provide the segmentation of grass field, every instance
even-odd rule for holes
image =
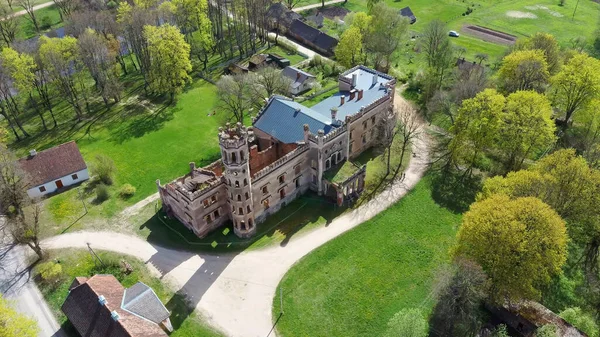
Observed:
[[[37,276],[36,281],[45,299],[59,322],[71,336],[78,336],[60,309],[68,294],[69,287],[75,277],[80,276],[88,277],[98,274],[112,274],[127,288],[140,281],[153,288],[155,292],[171,313],[170,318],[175,330],[170,336],[175,337],[217,337],[221,335],[208,327],[188,307],[183,296],[171,292],[158,278],[151,276],[143,262],[131,257],[100,251],[96,252],[102,260],[106,266],[102,268],[91,256],[87,250],[76,250],[68,249],[64,250],[51,250],[49,259],[59,262],[62,268],[62,273],[57,282],[50,283],[41,281]],[[132,266],[133,271],[129,275],[125,274],[120,264],[123,259]]]
[[[436,204],[432,198],[431,178],[426,177],[402,200],[373,219],[319,248],[302,259],[285,275],[280,285],[283,290],[283,306],[285,314],[278,320],[277,329],[282,336],[381,336],[389,319],[400,309],[418,307],[429,313],[433,304],[430,294],[437,269],[449,261],[449,249],[455,239],[455,233],[461,217]],[[278,292],[273,304],[274,317],[278,317],[280,301]]]
[[[590,0],[567,0],[565,6],[559,6],[559,1],[555,0],[405,0],[401,1],[391,0],[385,0],[386,4],[393,8],[401,8],[409,6],[417,18],[417,22],[409,27],[413,31],[420,32],[433,20],[438,19],[447,23],[449,29],[460,31],[463,26],[467,24],[480,25],[514,35],[520,38],[530,36],[538,32],[546,32],[554,35],[562,47],[569,47],[571,38],[582,37],[589,39],[597,26],[600,4]],[[487,42],[463,33],[459,38],[451,40],[457,45],[467,49],[466,57],[471,58],[477,53],[486,53],[493,57],[501,56],[506,50],[505,46]],[[353,11],[367,11],[366,0],[349,0],[348,3],[338,5]],[[537,18],[515,18],[508,15],[510,11],[534,14]],[[475,8],[471,14],[463,16],[468,7]],[[319,3],[319,0],[306,0],[303,2]],[[573,13],[578,2],[578,7],[573,19]]]
[[[49,31],[49,30],[58,28],[63,26],[65,24],[60,19],[60,15],[58,9],[55,5],[39,9],[34,12],[39,25],[41,26],[45,20],[50,23],[50,27],[42,27],[42,33]],[[37,33],[32,22],[27,14],[18,17],[19,23],[19,28],[17,32],[16,38],[19,40],[24,40],[29,39],[35,37]]]

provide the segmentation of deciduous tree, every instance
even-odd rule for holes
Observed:
[[[371,9],[372,21],[372,29],[365,38],[367,51],[372,54],[375,68],[385,70],[389,68],[391,56],[395,53],[408,30],[409,23],[407,18],[402,17],[398,11],[390,8],[383,3],[378,3]]]
[[[282,76],[281,71],[277,68],[270,66],[260,68],[260,69],[252,74],[246,75],[247,76],[252,76],[248,79],[250,82],[249,87],[253,97],[251,100],[256,104],[258,108],[262,107],[266,99],[270,98],[273,94],[279,94],[286,95],[289,91],[292,82],[289,78]]]
[[[12,303],[5,299],[4,299],[0,293],[0,337],[34,337],[38,336],[39,329],[35,320],[21,314],[14,309]]]
[[[40,30],[40,26],[37,19],[35,12],[35,1],[33,0],[16,0],[18,5],[24,9],[30,21],[34,26],[35,29],[39,34]]]
[[[185,41],[184,37],[177,28],[168,24],[157,27],[155,26],[145,26],[145,34],[148,45],[148,50],[151,62],[150,75],[150,87],[153,92],[161,94],[169,93],[171,100],[173,100],[175,94],[179,93],[182,89],[191,79],[189,73],[192,69],[190,58],[190,45]]]
[[[16,37],[19,27],[18,17],[12,15],[12,13],[6,5],[0,3],[0,18],[3,18],[0,21],[0,36],[7,47],[12,44]]]
[[[510,93],[522,90],[534,90],[538,92],[544,92],[549,79],[548,66],[544,54],[541,50],[517,50],[503,58],[498,74],[499,86],[502,92],[506,93]]]
[[[231,121],[236,122],[244,123],[244,118],[252,104],[249,98],[250,89],[250,85],[248,77],[243,75],[227,75],[222,77],[217,83],[217,91],[219,99],[219,108],[223,110],[228,115]]]
[[[573,114],[585,108],[588,103],[600,96],[600,60],[595,59],[585,54],[581,53],[572,57],[551,80],[552,86],[552,99],[554,106],[564,113],[564,118],[562,122],[563,129],[566,130]]]
[[[384,336],[387,337],[395,337],[399,336],[406,337],[426,337],[428,334],[428,325],[421,310],[413,308],[409,309],[404,309],[394,315],[388,322],[388,328]]]
[[[548,71],[552,74],[556,73],[560,67],[560,54],[559,56],[560,49],[558,43],[553,35],[541,32],[537,32],[535,35],[517,44],[517,49],[526,50],[541,50],[543,53],[548,66]]]
[[[540,287],[548,283],[553,276],[559,273],[566,259],[566,250],[567,236],[564,222],[552,208],[537,198],[531,197],[512,199],[504,195],[495,195],[471,205],[470,209],[464,216],[458,235],[458,244],[457,253],[473,259],[481,266],[490,279],[492,299],[503,304],[505,300],[514,301],[540,298]]]
[[[339,63],[348,68],[350,68],[357,64],[360,58],[360,54],[363,42],[363,37],[361,33],[359,28],[355,27],[350,27],[341,34],[340,40],[335,50],[335,56]]]

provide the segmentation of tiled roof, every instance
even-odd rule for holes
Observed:
[[[71,141],[39,152],[34,156],[30,156],[19,159],[19,164],[28,175],[30,180],[31,187],[38,186],[88,168],[75,142]]]
[[[338,40],[303,22],[299,20],[294,20],[291,25],[290,32],[297,35],[310,42],[321,49],[331,51],[338,44]]]
[[[153,290],[142,282],[138,282],[131,287],[126,289],[123,297],[122,308],[134,314],[144,318],[157,324],[159,324],[171,316],[169,312],[157,296]]]
[[[125,289],[113,275],[96,275],[88,279],[80,278],[73,282],[71,290],[61,308],[81,336],[92,337],[167,337],[166,333],[156,324],[136,316],[121,308],[121,304]],[[103,296],[107,302],[102,306],[99,301],[99,296]],[[120,316],[115,321],[110,315],[114,311]]]
[[[323,130],[326,134],[335,128],[331,123],[330,117],[326,117],[318,113],[311,109],[289,99],[281,97],[273,97],[255,122],[253,126],[259,129],[284,143],[293,143],[299,141],[303,141],[304,137],[303,125],[308,123],[311,133],[316,134],[318,130]]]
[[[288,66],[282,70],[282,75],[292,80],[292,87],[298,87],[308,79],[311,78],[315,78],[315,76],[309,73],[303,71],[297,68],[292,66]]]
[[[344,92],[340,91],[317,104],[312,107],[314,111],[325,117],[330,116],[330,111],[332,107],[338,107],[337,119],[344,121],[346,116],[356,114],[362,106],[366,106],[387,94],[387,91],[380,85],[389,83],[393,78],[384,74],[374,72],[373,70],[360,66],[342,76],[351,80],[353,74],[357,74],[357,83],[355,87],[358,90],[363,90],[363,98],[360,100],[354,99],[349,101],[349,92]],[[346,96],[344,105],[340,105],[342,95]],[[377,83],[373,85],[373,75],[377,75]]]

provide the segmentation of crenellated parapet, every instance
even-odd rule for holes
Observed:
[[[347,116],[344,123],[348,124],[354,121],[359,119],[365,114],[382,104],[389,101],[393,99],[392,95],[392,91],[388,90],[385,95],[376,100],[369,104],[360,108],[360,110],[356,113],[352,115]]]
[[[222,148],[229,149],[236,149],[247,144],[249,142],[253,141],[254,137],[253,128],[251,127],[247,127],[238,122],[233,128],[228,122],[225,128],[219,128],[219,142]]]

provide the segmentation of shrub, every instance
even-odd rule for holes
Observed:
[[[548,325],[544,325],[536,330],[536,337],[558,337],[557,331],[556,330],[556,326],[551,324],[546,324]]]
[[[428,325],[422,313],[419,309],[403,309],[394,315],[388,322],[388,329],[385,335],[387,337],[399,336],[416,337],[426,337],[428,334]]]
[[[117,7],[119,5],[114,1],[109,1],[107,4],[107,8],[109,9],[113,9]]]
[[[58,263],[52,261],[48,261],[43,263],[38,266],[39,275],[43,281],[50,284],[56,282],[62,274],[62,266]]]
[[[52,19],[48,16],[43,16],[40,22],[40,28],[45,29],[49,29],[52,25]]]
[[[112,185],[113,181],[113,177],[116,170],[114,163],[110,157],[103,155],[97,155],[93,164],[92,169],[93,174],[105,185]]]
[[[125,184],[121,186],[120,193],[119,193],[122,198],[128,198],[132,196],[136,193],[136,189],[133,185],[129,184]]]
[[[110,197],[109,191],[107,186],[103,184],[98,184],[95,189],[96,195],[96,199],[98,202],[102,202],[109,199]]]
[[[559,316],[569,323],[571,324],[591,337],[599,337],[599,331],[598,326],[590,315],[585,313],[578,307],[574,307],[572,308],[568,308],[561,312],[560,312]]]

